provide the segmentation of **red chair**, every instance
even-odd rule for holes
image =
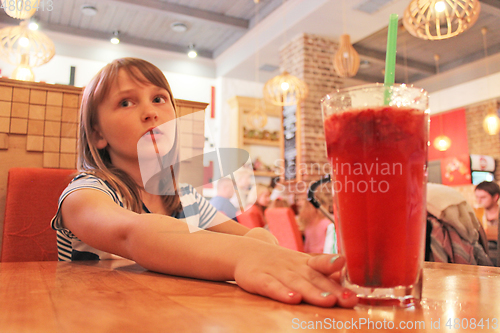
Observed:
[[[269,230],[278,240],[281,246],[294,250],[302,252],[304,251],[303,242],[301,233],[298,228],[293,210],[287,207],[285,208],[269,208],[265,210],[265,216],[268,224]]]
[[[248,209],[244,211],[244,212],[237,216],[237,219],[239,223],[249,228],[264,227],[265,225],[264,215],[261,210],[258,206],[254,204]]]
[[[2,246],[0,261],[5,262],[38,261],[54,261],[58,259],[57,254],[56,231],[51,228],[50,222],[57,210],[59,196],[75,174],[77,170],[66,169],[18,168],[10,168],[8,178]]]

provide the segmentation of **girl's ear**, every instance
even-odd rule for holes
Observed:
[[[92,136],[92,140],[97,149],[103,149],[108,145],[107,141],[103,136],[98,126],[94,126]]]

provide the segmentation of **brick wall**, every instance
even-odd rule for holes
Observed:
[[[484,102],[468,106],[465,107],[467,130],[469,152],[472,154],[488,155],[495,158],[497,165],[495,173],[495,179],[500,181],[500,134],[494,135],[490,135],[485,132],[483,128],[483,121],[488,113],[488,108],[494,102],[498,110],[498,102],[489,100]]]
[[[291,74],[305,81],[309,89],[309,95],[299,106],[298,116],[300,148],[298,166],[302,171],[302,181],[306,184],[298,184],[289,188],[295,188],[299,199],[305,196],[304,189],[311,181],[319,179],[324,173],[324,166],[327,162],[322,118],[320,100],[327,94],[343,86],[343,80],[336,75],[333,66],[332,58],[339,46],[335,41],[315,35],[301,34],[294,38],[280,50],[280,64],[282,70],[286,70]]]

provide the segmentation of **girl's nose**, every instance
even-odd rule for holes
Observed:
[[[150,106],[147,106],[143,112],[143,116],[142,114],[143,121],[146,121],[157,120],[158,116],[158,114],[155,108]]]

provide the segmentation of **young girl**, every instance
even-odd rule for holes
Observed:
[[[239,286],[249,292],[262,295],[285,303],[296,304],[302,301],[327,308],[336,304],[344,307],[352,307],[358,302],[355,294],[339,285],[332,276],[340,270],[346,261],[343,257],[327,255],[313,257],[283,248],[275,244],[275,238],[261,227],[249,230],[219,213],[188,185],[179,185],[174,195],[159,195],[148,193],[143,187],[137,149],[138,142],[144,134],[154,132],[156,127],[177,118],[174,100],[169,86],[162,72],[152,64],[140,59],[125,58],[116,60],[104,67],[93,79],[85,89],[82,100],[78,168],[81,174],[74,179],[60,197],[58,211],[52,222],[52,227],[58,231],[59,256],[61,260],[77,260],[127,258],[150,270],[162,273],[218,281],[235,280]],[[200,225],[213,225],[209,229],[190,233],[186,222],[193,216],[199,217]],[[189,203],[189,210],[182,203]]]

